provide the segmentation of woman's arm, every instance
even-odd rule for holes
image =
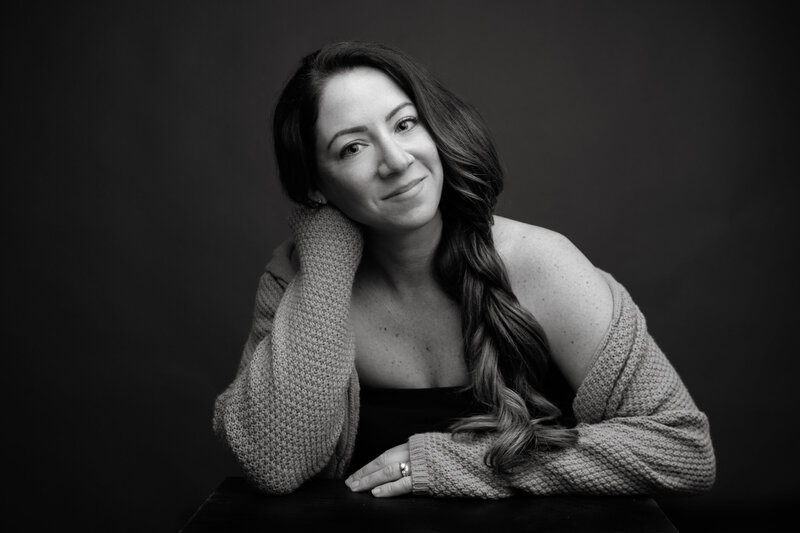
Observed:
[[[351,453],[355,435],[342,435],[348,417],[356,417],[357,401],[347,393],[354,375],[354,345],[348,322],[351,288],[362,250],[362,239],[358,228],[337,210],[327,207],[319,209],[296,208],[290,220],[301,268],[287,285],[268,271],[262,276],[256,299],[253,325],[234,382],[215,400],[214,431],[227,443],[251,482],[261,490],[272,493],[289,493],[328,466]]]
[[[414,435],[409,440],[412,480],[415,493],[439,496],[462,496],[497,498],[508,496],[519,490],[535,494],[578,493],[607,494],[653,493],[667,491],[697,492],[709,489],[715,478],[715,459],[706,416],[697,409],[680,378],[647,331],[645,319],[625,289],[606,274],[613,298],[614,308],[611,327],[576,395],[574,409],[578,423],[579,441],[574,447],[559,451],[541,451],[532,455],[526,468],[509,479],[502,479],[482,462],[493,437],[485,436],[466,441],[456,440],[448,433],[429,433]]]

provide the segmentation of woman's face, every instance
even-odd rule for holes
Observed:
[[[412,230],[423,226],[436,217],[442,189],[443,173],[437,148],[410,99],[387,75],[376,69],[361,67],[334,75],[328,80],[321,94],[316,131],[316,154],[320,180],[320,191],[330,203],[352,219],[372,229],[392,232]]]

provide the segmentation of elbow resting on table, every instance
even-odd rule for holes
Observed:
[[[708,491],[713,487],[716,477],[716,460],[707,420],[703,414],[705,421],[704,430],[698,432],[695,442],[693,456],[696,466],[694,470],[695,474],[688,477],[685,491],[696,493]]]
[[[240,467],[248,483],[257,490],[268,494],[279,495],[290,494],[299,488],[305,480],[295,471],[289,471],[269,465],[274,462],[268,460],[252,448],[247,450],[241,449],[241,441],[235,438],[231,438],[228,433],[223,430],[216,434],[229,449]]]
[[[285,495],[294,492],[306,481],[323,470],[327,463],[321,464],[316,461],[309,460],[308,456],[296,448],[290,447],[285,443],[270,442],[253,434],[238,418],[235,410],[227,408],[224,401],[217,401],[217,408],[213,421],[213,431],[219,439],[230,451],[239,465],[248,483],[258,491],[274,495]]]
[[[245,473],[245,477],[249,484],[257,490],[264,493],[272,495],[286,495],[294,492],[301,486],[304,480],[282,476],[265,477],[262,472],[259,472],[257,468],[249,468],[241,463]]]
[[[716,475],[716,459],[710,434],[708,420],[705,414],[698,412],[694,415],[695,422],[694,427],[687,431],[676,448],[679,452],[673,460],[674,471],[662,477],[659,489],[664,492],[697,493],[705,492],[711,489],[715,481]]]

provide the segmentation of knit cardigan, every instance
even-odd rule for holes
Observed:
[[[289,220],[294,238],[277,247],[258,285],[253,322],[235,378],[215,402],[213,428],[238,461],[251,484],[267,493],[286,494],[314,476],[343,478],[353,453],[359,417],[359,382],[354,363],[355,347],[349,316],[352,285],[363,247],[360,230],[333,208],[296,208]],[[454,497],[503,498],[521,491],[538,495],[566,493],[603,494],[627,494],[705,491],[714,483],[716,463],[706,416],[697,408],[678,375],[649,334],[643,316],[625,289],[610,275],[602,271],[613,295],[613,320],[594,356],[593,366],[576,392],[573,405],[579,438],[574,446],[556,451],[537,451],[519,473],[503,478],[484,464],[484,456],[495,437],[491,434],[453,437],[450,433],[422,433],[408,436],[413,494]],[[299,270],[294,269],[289,257],[294,246],[299,258]]]

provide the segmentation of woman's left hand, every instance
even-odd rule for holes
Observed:
[[[406,443],[388,450],[350,476],[344,483],[354,492],[362,492],[370,489],[375,497],[391,497],[412,493],[412,483],[410,474],[403,476],[401,470],[401,463],[405,463],[410,470],[410,458],[408,444]]]

